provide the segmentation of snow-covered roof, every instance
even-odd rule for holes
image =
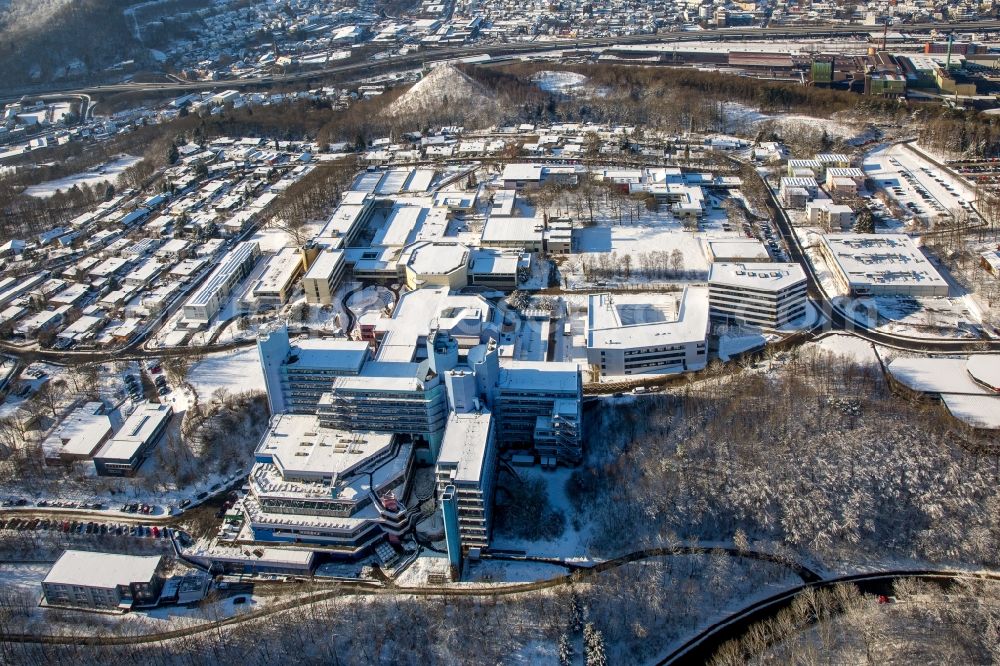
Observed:
[[[969,368],[969,360],[962,358],[915,358],[897,358],[889,364],[888,369],[895,379],[913,390],[940,396],[952,415],[973,427],[992,429],[1000,429],[1000,394],[985,388],[973,378]]]
[[[1000,356],[990,355],[974,355],[969,357],[967,364],[967,369],[970,375],[978,382],[987,388],[1000,393]]]
[[[49,584],[72,585],[110,589],[139,582],[148,583],[155,575],[162,559],[162,556],[140,556],[73,550],[67,550],[62,554],[49,571],[43,582]]]
[[[395,435],[385,433],[351,432],[320,427],[317,415],[279,414],[272,418],[271,422],[255,453],[258,462],[271,462],[286,476],[293,478],[314,477],[340,477],[365,464],[373,458],[390,449]]]
[[[437,462],[438,467],[451,469],[451,480],[479,485],[486,463],[486,453],[493,435],[492,424],[492,415],[487,409],[481,412],[465,413],[460,414],[453,412],[449,415]]]
[[[804,284],[806,279],[805,273],[800,264],[796,263],[725,263],[715,262],[710,266],[709,277],[709,284],[729,286],[750,289],[756,291],[778,292],[798,284]]]
[[[670,346],[704,341],[708,330],[709,312],[708,289],[703,287],[686,287],[682,295],[674,317],[670,318],[662,308],[649,301],[650,295],[639,297],[626,294],[612,295],[607,293],[593,294],[589,297],[587,329],[587,348],[626,349]]]
[[[515,360],[507,362],[501,367],[497,385],[501,390],[520,391],[531,393],[576,393],[579,389],[579,365],[573,362],[552,362]]]
[[[838,267],[852,285],[876,285],[904,287],[910,286],[937,287],[947,291],[948,284],[914,243],[912,239],[904,234],[845,234],[824,234],[823,241]]]

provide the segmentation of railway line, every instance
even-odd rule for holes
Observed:
[[[506,44],[473,45],[425,51],[401,56],[394,56],[377,61],[364,61],[319,68],[308,71],[215,81],[174,81],[96,85],[73,88],[22,89],[11,91],[1,101],[13,101],[24,95],[94,95],[123,92],[179,91],[209,90],[219,88],[241,88],[317,80],[327,77],[363,73],[368,76],[378,73],[421,66],[427,62],[458,59],[487,54],[493,59],[534,54],[542,55],[562,51],[574,51],[630,45],[680,43],[694,41],[757,41],[832,36],[869,36],[873,26],[853,25],[829,25],[825,26],[798,26],[708,29],[695,32],[671,32],[655,35],[626,35],[617,37]],[[951,24],[933,23],[918,23],[899,27],[909,33],[927,33],[942,30],[981,31],[1000,30],[1000,21],[991,20]]]

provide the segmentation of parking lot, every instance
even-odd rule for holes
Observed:
[[[874,152],[866,158],[863,167],[867,177],[897,204],[914,226],[932,228],[937,224],[963,219],[974,212],[971,204],[973,194],[969,186],[900,145],[894,145]]]
[[[139,538],[162,539],[168,538],[171,528],[151,525],[60,519],[44,519],[28,517],[22,518],[0,518],[0,531],[5,530],[13,532],[27,532],[31,531],[61,533],[69,535],[100,535],[125,536]]]

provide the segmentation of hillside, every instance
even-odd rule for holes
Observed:
[[[485,87],[449,63],[437,67],[415,84],[387,108],[385,114],[395,117],[418,115],[433,117],[452,116],[459,118],[494,113],[498,107],[494,94]]]
[[[77,2],[58,0],[37,3],[30,0],[12,0],[6,8],[0,9],[0,81],[9,86],[69,79],[83,80],[96,75],[112,64],[135,56],[135,42],[125,23],[121,10],[122,4],[113,0],[81,0]]]

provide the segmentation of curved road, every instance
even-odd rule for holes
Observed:
[[[811,588],[817,590],[826,589],[842,584],[854,584],[864,591],[879,593],[888,592],[895,581],[908,578],[934,581],[968,579],[1000,582],[1000,574],[983,573],[979,574],[947,570],[902,570],[849,575],[804,584],[754,603],[707,627],[657,662],[658,666],[671,666],[675,664],[700,663],[709,663],[715,652],[726,642],[739,637],[753,624],[775,616],[781,610],[790,606],[797,595]]]
[[[852,334],[868,341],[888,347],[909,351],[933,354],[981,353],[1000,353],[1000,340],[991,339],[969,340],[957,340],[909,337],[872,329],[856,321],[833,303],[833,299],[826,292],[796,233],[786,211],[780,204],[774,191],[764,182],[765,187],[769,195],[772,218],[789,251],[790,259],[802,265],[806,273],[809,293],[819,306],[821,313],[831,322],[834,329]]]

